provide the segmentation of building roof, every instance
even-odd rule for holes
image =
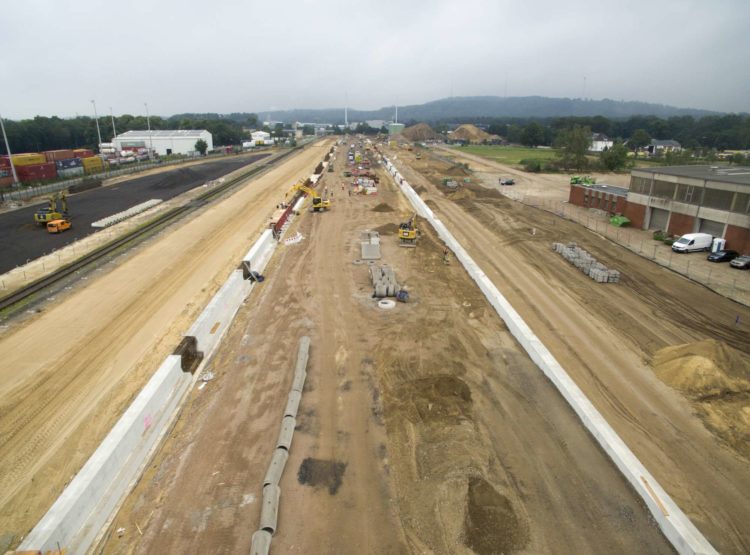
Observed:
[[[619,196],[626,197],[629,191],[627,188],[601,183],[597,184],[575,184],[571,185],[602,192]]]
[[[200,138],[202,134],[207,133],[207,130],[133,130],[119,134],[114,138],[119,139],[129,139],[152,138]]]
[[[595,141],[610,141],[610,140],[605,134],[599,133],[592,133],[592,140]]]
[[[673,166],[646,168],[637,168],[632,171],[637,172],[655,174],[660,174],[704,180],[716,182],[722,182],[750,186],[750,167],[746,166],[738,166],[718,165],[714,166],[702,165],[689,165],[685,166]]]
[[[681,147],[680,143],[674,140],[664,140],[652,139],[649,146],[674,147],[680,148]]]

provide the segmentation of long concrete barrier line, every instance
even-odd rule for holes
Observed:
[[[388,159],[384,156],[386,167],[397,184],[420,216],[429,221],[440,237],[453,252],[514,336],[535,363],[555,386],[618,469],[643,500],[665,536],[680,554],[713,554],[717,552],[666,492],[598,411],[542,342],[535,334],[447,228],[434,214]]]

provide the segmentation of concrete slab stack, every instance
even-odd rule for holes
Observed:
[[[375,231],[368,231],[361,233],[361,260],[377,260],[381,258],[379,233]]]
[[[384,265],[382,266],[372,266],[369,268],[370,276],[374,289],[374,296],[378,298],[391,297],[395,297],[400,288],[397,282],[394,270],[390,266]]]
[[[566,244],[556,242],[552,244],[552,249],[572,264],[582,272],[598,283],[615,283],[619,282],[620,276],[620,271],[610,269],[596,260],[591,254],[579,247],[573,242]]]

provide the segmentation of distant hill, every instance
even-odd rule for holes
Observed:
[[[651,115],[664,118],[675,116],[692,116],[698,118],[710,115],[720,115],[720,112],[631,101],[618,101],[609,99],[593,100],[542,97],[538,96],[516,97],[479,96],[475,97],[454,97],[437,100],[418,105],[399,106],[399,121],[456,122],[477,118],[544,118],[578,116],[602,116],[614,119],[626,118],[638,115]],[[344,107],[324,109],[299,109],[271,112],[273,119],[288,122],[299,121],[313,123],[343,123]],[[367,120],[392,120],[395,112],[393,105],[375,110],[348,109],[349,122],[359,122]],[[242,121],[248,114],[232,114],[226,118]],[[266,118],[266,112],[258,112],[260,120]]]

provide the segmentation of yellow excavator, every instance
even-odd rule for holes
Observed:
[[[50,195],[48,198],[49,205],[47,208],[43,208],[34,213],[34,220],[38,225],[46,227],[47,223],[56,220],[67,218],[68,211],[68,207],[66,195],[63,193],[58,193],[55,195]],[[58,211],[58,200],[60,201],[61,207],[61,211]]]
[[[301,191],[311,196],[312,200],[312,207],[315,212],[330,210],[331,206],[331,202],[330,199],[324,199],[313,189],[305,185],[305,183],[301,181],[290,188],[286,195],[287,197],[297,191]]]
[[[416,247],[416,243],[418,234],[417,221],[417,215],[415,212],[408,220],[400,224],[398,233],[400,241],[400,246],[405,247]]]

